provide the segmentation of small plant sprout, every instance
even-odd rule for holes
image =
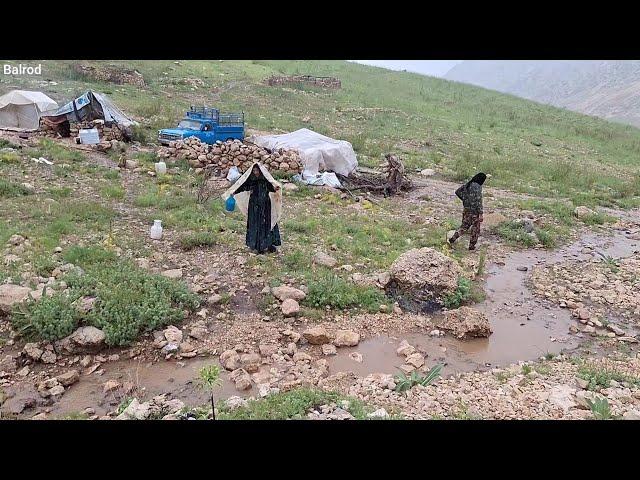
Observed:
[[[209,392],[211,396],[212,414],[214,420],[216,419],[215,414],[215,409],[214,396],[213,392],[215,388],[222,385],[222,381],[220,377],[220,368],[216,365],[211,365],[203,367],[199,371],[199,378],[200,386],[205,390]]]
[[[615,418],[612,414],[610,406],[607,399],[603,397],[597,397],[593,400],[587,400],[587,404],[588,404],[593,414],[596,419],[605,420],[609,420]]]
[[[396,387],[396,391],[400,393],[407,391],[416,385],[427,386],[431,384],[440,376],[443,366],[442,364],[438,364],[429,370],[426,375],[422,375],[417,371],[413,371],[409,377],[408,377],[402,372],[395,376]]]

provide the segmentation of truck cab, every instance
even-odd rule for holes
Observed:
[[[213,144],[219,141],[223,141],[236,139],[243,140],[245,128],[244,117],[244,113],[229,113],[221,114],[217,108],[197,107],[192,106],[187,112],[176,128],[158,130],[158,141],[163,145],[167,145],[172,141],[182,140],[194,136],[204,143]]]

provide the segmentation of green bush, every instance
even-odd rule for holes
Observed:
[[[323,308],[327,306],[338,309],[346,309],[352,307],[359,307],[371,312],[378,311],[380,304],[383,304],[388,298],[378,290],[372,287],[365,287],[359,286],[345,280],[332,272],[323,272],[318,276],[309,280],[308,285],[309,292],[304,301],[305,305],[317,308]]]
[[[198,232],[190,234],[183,236],[180,240],[180,245],[183,250],[189,250],[200,247],[212,246],[217,243],[217,237],[214,233],[210,232]]]
[[[445,297],[443,301],[444,306],[449,309],[454,309],[459,307],[468,300],[470,299],[472,290],[472,282],[468,279],[462,277],[458,279],[458,285],[456,290],[451,294]]]
[[[14,327],[24,338],[52,341],[58,340],[72,333],[78,325],[80,314],[72,304],[72,299],[59,292],[51,296],[44,296],[38,301],[30,300],[23,306],[13,311],[11,318]]]
[[[25,187],[19,184],[0,178],[0,197],[15,197],[29,195],[31,192]]]
[[[99,247],[91,246],[87,247],[73,246],[64,254],[64,260],[69,263],[80,266],[84,268],[91,265],[115,261],[117,259],[116,254],[112,252]]]

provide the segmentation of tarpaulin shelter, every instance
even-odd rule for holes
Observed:
[[[58,108],[58,104],[42,92],[18,90],[14,90],[0,97],[0,129],[19,131],[33,131],[38,130],[41,116],[45,113],[49,113]]]
[[[54,112],[44,116],[47,122],[55,125],[66,121],[71,122],[80,122],[96,120],[104,120],[105,124],[110,124],[114,123],[121,126],[127,127],[138,123],[131,119],[103,94],[89,90],[87,92],[58,109]]]
[[[333,139],[307,129],[301,129],[290,133],[281,135],[258,136],[253,139],[254,143],[264,148],[272,150],[281,148],[297,150],[304,165],[303,178],[315,177],[322,170],[335,172],[348,177],[358,166],[356,155],[351,144],[347,141]]]

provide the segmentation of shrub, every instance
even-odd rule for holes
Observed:
[[[308,294],[304,301],[306,305],[317,308],[323,308],[327,306],[339,309],[346,309],[350,307],[360,307],[371,312],[378,311],[380,304],[384,303],[387,297],[378,290],[372,287],[362,287],[349,282],[331,272],[326,272],[317,277],[313,278],[308,281]]]
[[[31,193],[30,190],[22,185],[0,178],[0,197],[15,197],[28,195]]]
[[[79,315],[70,298],[60,293],[50,296],[45,295],[38,301],[30,300],[23,306],[13,311],[11,319],[15,329],[26,338],[51,341],[58,340],[69,335],[76,329],[79,319]]]
[[[189,250],[200,247],[212,246],[217,243],[217,237],[214,233],[208,232],[198,232],[190,234],[183,236],[180,240],[180,245],[183,250]]]
[[[425,375],[420,374],[418,371],[413,371],[409,377],[408,377],[402,372],[395,376],[396,387],[396,391],[401,393],[411,389],[415,385],[427,386],[431,384],[440,376],[443,366],[442,364],[437,364]]]
[[[460,306],[470,298],[471,294],[472,285],[470,280],[461,276],[458,280],[458,285],[456,290],[451,294],[445,297],[443,301],[444,306],[449,309],[457,308]]]

